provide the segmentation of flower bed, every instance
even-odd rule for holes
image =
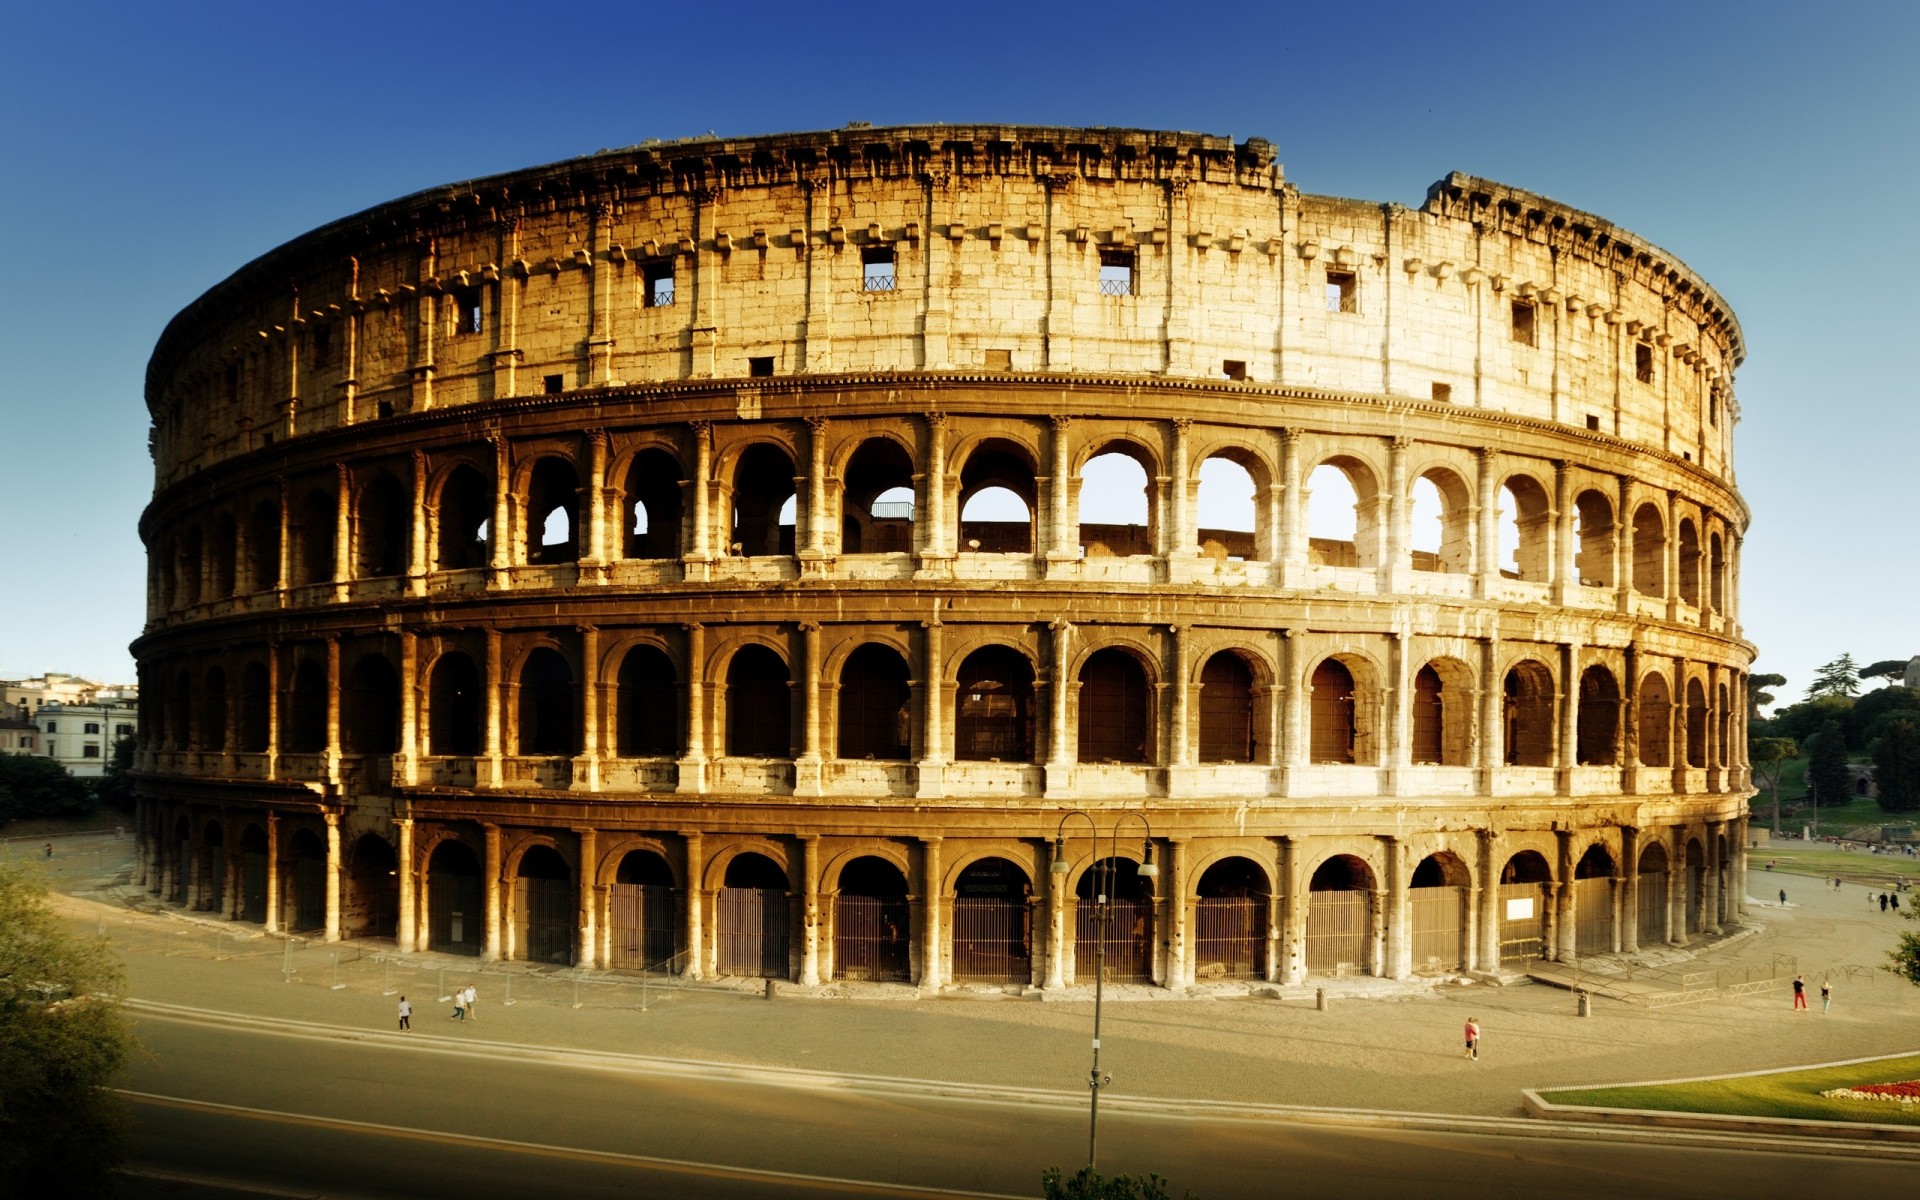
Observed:
[[[1865,1084],[1847,1088],[1840,1088],[1823,1091],[1819,1094],[1827,1098],[1884,1101],[1907,1105],[1920,1104],[1920,1079],[1882,1084]]]

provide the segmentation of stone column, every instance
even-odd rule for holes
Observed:
[[[1411,567],[1409,544],[1409,488],[1407,454],[1411,440],[1403,436],[1388,438],[1389,464],[1384,531],[1385,543],[1377,575],[1379,588],[1388,595],[1406,591]]]
[[[482,961],[499,961],[502,955],[503,915],[501,909],[502,840],[499,825],[482,821],[484,844],[482,915],[483,937]]]
[[[276,577],[273,584],[279,606],[284,607],[290,576],[291,554],[291,483],[287,478],[281,477],[277,479],[278,489],[278,513],[279,531],[277,552]]]
[[[341,724],[341,699],[342,681],[340,643],[338,636],[329,636],[325,639],[327,672],[325,772],[326,779],[337,784],[340,780],[342,749]]]
[[[417,449],[411,453],[411,513],[409,551],[407,569],[407,590],[409,595],[420,596],[425,595],[425,579],[428,559],[426,535],[428,520],[428,509],[426,499],[429,468],[425,452]]]
[[[685,721],[686,737],[685,754],[678,764],[677,793],[698,794],[705,792],[705,773],[707,760],[705,744],[705,701],[704,672],[705,650],[704,625],[697,623],[686,624],[687,649],[686,666],[687,673]]]
[[[1703,931],[1711,936],[1721,934],[1721,883],[1722,859],[1721,844],[1725,823],[1721,821],[1709,821],[1706,826],[1705,843],[1705,890],[1702,921]]]
[[[697,831],[681,831],[685,851],[685,977],[690,980],[699,980],[706,977],[707,948],[704,937],[704,869],[703,835]]]
[[[322,813],[326,829],[325,927],[324,940],[331,943],[341,940],[342,928],[341,895],[342,851],[339,825],[340,813],[328,809]]]
[[[1481,906],[1476,915],[1478,922],[1478,969],[1487,973],[1499,973],[1501,966],[1501,948],[1500,943],[1501,913],[1497,835],[1490,830],[1478,830],[1476,834],[1478,846],[1479,874],[1482,881]]]
[[[577,944],[576,965],[584,969],[595,969],[600,965],[598,957],[599,939],[599,889],[597,885],[597,836],[593,827],[575,829],[579,849],[578,880]]]
[[[1666,940],[1671,945],[1685,945],[1688,939],[1686,928],[1687,885],[1686,830],[1685,825],[1672,825],[1671,830],[1671,848],[1669,859],[1666,929]]]
[[[1167,758],[1168,765],[1175,768],[1191,766],[1195,760],[1191,740],[1191,687],[1187,629],[1181,625],[1168,626],[1168,680],[1171,691],[1171,726]]]
[[[704,579],[712,556],[710,497],[712,472],[711,421],[692,421],[689,425],[694,461],[693,477],[686,485],[690,491],[688,510],[691,515],[691,542],[689,551],[683,556],[687,577]]]
[[[501,633],[497,627],[490,625],[486,630],[485,696],[486,708],[484,760],[476,770],[480,787],[499,788],[502,784],[503,721],[504,689]]]
[[[196,820],[189,823],[188,853],[182,867],[185,878],[184,905],[190,911],[200,911],[204,895],[202,864],[204,844],[203,825]]]
[[[1280,587],[1298,587],[1307,563],[1309,536],[1306,523],[1306,499],[1299,457],[1300,434],[1297,429],[1284,427],[1277,430],[1280,440],[1281,478],[1280,567],[1278,583]]]
[[[1664,571],[1664,585],[1663,594],[1666,604],[1667,619],[1671,622],[1678,621],[1680,600],[1679,575],[1679,501],[1677,491],[1669,489],[1666,494],[1666,503],[1663,514],[1665,523],[1663,551]]]
[[[1170,423],[1168,505],[1165,524],[1166,545],[1163,552],[1168,559],[1197,557],[1198,553],[1191,464],[1189,463],[1191,418],[1174,418]]]
[[[344,601],[348,596],[348,587],[352,574],[354,547],[352,520],[352,475],[346,463],[336,463],[336,521],[333,572],[332,579],[336,600]]]
[[[1165,986],[1173,991],[1185,988],[1193,983],[1193,967],[1190,950],[1190,925],[1187,838],[1170,837],[1166,839],[1168,864],[1166,904],[1168,936],[1166,946]]]
[[[401,953],[414,953],[418,947],[416,939],[418,915],[418,874],[414,860],[414,821],[410,818],[395,818],[398,868],[397,877],[399,890],[396,923],[396,948]]]
[[[923,865],[921,893],[923,897],[923,923],[921,946],[923,958],[918,987],[925,993],[937,992],[944,984],[942,957],[943,934],[942,840],[938,837],[921,837]]]
[[[582,578],[604,579],[603,571],[589,572],[583,568],[600,568],[609,561],[606,513],[606,476],[610,437],[604,428],[588,430],[589,467],[583,507],[587,519],[586,538],[580,565]]]
[[[1274,756],[1280,778],[1276,781],[1282,794],[1290,794],[1293,770],[1307,763],[1306,728],[1306,708],[1307,684],[1303,677],[1300,646],[1301,630],[1290,628],[1281,631],[1281,745],[1276,747]]]
[[[1407,851],[1403,840],[1397,836],[1385,835],[1380,838],[1384,848],[1387,878],[1385,944],[1386,976],[1393,979],[1410,978],[1413,972],[1410,901],[1406,863]]]
[[[927,435],[927,456],[924,472],[919,479],[921,503],[915,518],[922,528],[918,529],[922,567],[927,566],[927,560],[950,557],[958,543],[957,537],[949,537],[946,488],[947,422],[945,414],[934,412],[926,415]]]
[[[1069,724],[1069,688],[1068,677],[1073,626],[1062,618],[1050,622],[1051,646],[1050,683],[1049,687],[1050,737],[1048,759],[1045,769],[1045,791],[1050,795],[1070,792],[1074,764],[1077,758],[1077,745],[1070,741]]]
[[[578,627],[581,644],[581,718],[582,724],[581,755],[574,761],[572,784],[574,790],[598,792],[600,778],[599,773],[603,750],[600,660],[598,629],[590,624]]]
[[[1476,596],[1490,598],[1497,590],[1499,567],[1498,509],[1494,457],[1492,451],[1482,448],[1476,450],[1476,515],[1477,539],[1474,576]]]
[[[1633,826],[1622,826],[1621,831],[1622,860],[1619,869],[1621,901],[1620,906],[1620,918],[1616,922],[1618,948],[1625,953],[1634,953],[1639,950],[1638,925],[1640,879],[1639,861],[1640,851],[1640,830]]]
[[[1051,418],[1050,471],[1048,482],[1048,529],[1044,557],[1050,561],[1073,561],[1079,559],[1079,548],[1077,536],[1068,519],[1072,503],[1069,444],[1070,416],[1056,415]]]
[[[1286,984],[1300,984],[1306,979],[1305,948],[1309,881],[1300,875],[1300,848],[1294,838],[1281,838],[1281,875],[1284,887],[1281,908],[1283,967],[1279,981]]]
[[[1574,884],[1576,864],[1572,851],[1572,831],[1564,829],[1556,830],[1555,902],[1553,908],[1554,931],[1556,935],[1551,956],[1557,961],[1570,963],[1577,960],[1578,896]]]
[[[266,836],[267,845],[266,864],[266,913],[264,925],[267,932],[278,932],[282,930],[281,906],[280,853],[278,839],[278,815],[270,809],[267,813]]]
[[[1064,988],[1065,916],[1065,875],[1053,872],[1051,868],[1055,853],[1064,856],[1064,852],[1055,850],[1053,843],[1047,843],[1047,852],[1042,854],[1047,875],[1047,915],[1048,921],[1043,988],[1056,991]]]
[[[936,798],[944,795],[944,769],[948,760],[945,751],[947,741],[944,696],[944,668],[943,625],[937,621],[922,622],[923,644],[921,667],[921,756],[917,771],[917,797]]]
[[[1614,532],[1614,560],[1617,612],[1626,613],[1631,610],[1632,598],[1635,591],[1633,542],[1632,477],[1623,475],[1618,478],[1617,507]]]
[[[1387,674],[1380,699],[1384,714],[1381,762],[1383,767],[1381,791],[1386,795],[1401,795],[1403,773],[1411,764],[1411,732],[1412,666],[1409,661],[1404,633],[1398,629],[1387,632],[1388,657]]]
[[[818,796],[824,794],[824,762],[822,753],[821,704],[822,647],[820,625],[816,622],[800,622],[802,668],[800,684],[803,711],[802,728],[802,753],[795,762],[794,795],[799,796]]]
[[[824,416],[807,416],[809,459],[805,484],[807,491],[805,508],[806,532],[803,552],[798,557],[802,559],[820,559],[828,554],[827,471],[826,439],[828,420]]]
[[[489,439],[493,450],[494,468],[494,496],[493,515],[489,526],[490,568],[489,587],[498,588],[508,586],[508,569],[513,563],[513,532],[511,528],[511,463],[509,443],[503,435],[494,434]]]
[[[819,863],[819,836],[814,834],[803,834],[798,837],[801,845],[802,946],[798,983],[804,986],[815,986],[820,983],[819,962],[819,898],[818,885]]]
[[[267,743],[265,756],[266,778],[273,781],[279,777],[278,760],[280,740],[280,649],[278,641],[269,641],[267,648],[267,670],[268,676],[267,701]]]
[[[1494,785],[1503,762],[1502,731],[1503,694],[1499,670],[1500,643],[1495,637],[1481,639],[1482,659],[1481,664],[1479,738],[1479,764],[1482,776],[1481,795],[1494,795]]]
[[[1571,499],[1571,482],[1567,461],[1556,459],[1553,463],[1555,471],[1553,541],[1550,563],[1551,594],[1556,605],[1565,605],[1573,587],[1579,583],[1574,560],[1574,506]]]
[[[1557,789],[1560,795],[1574,795],[1573,770],[1578,764],[1578,716],[1579,694],[1578,671],[1578,647],[1569,641],[1558,645],[1558,736]]]
[[[418,642],[417,635],[407,628],[398,633],[401,664],[399,687],[400,695],[400,719],[399,742],[393,773],[395,782],[403,786],[415,786],[418,781],[418,764],[420,755]]]

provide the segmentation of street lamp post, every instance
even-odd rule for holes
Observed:
[[[1096,1165],[1098,1100],[1101,1089],[1111,1082],[1111,1075],[1103,1076],[1099,1063],[1101,1044],[1100,1034],[1104,975],[1104,947],[1111,917],[1109,898],[1115,879],[1113,864],[1118,855],[1119,828],[1130,816],[1143,826],[1142,863],[1137,872],[1138,877],[1151,880],[1158,876],[1158,868],[1153,860],[1150,825],[1142,812],[1123,812],[1116,820],[1110,834],[1110,854],[1104,858],[1098,857],[1098,831],[1092,815],[1076,808],[1063,814],[1056,833],[1050,872],[1058,878],[1063,889],[1070,869],[1065,857],[1064,828],[1069,819],[1078,816],[1089,825],[1090,851],[1096,856],[1093,864],[1096,911],[1095,976],[1096,988],[1092,1043],[1092,1065],[1089,1077],[1090,1107],[1088,1168]]]

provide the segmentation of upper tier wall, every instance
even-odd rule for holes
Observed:
[[[252,262],[178,315],[159,342],[147,378],[159,485],[278,440],[406,412],[540,393],[748,375],[991,370],[1112,377],[1244,378],[1254,399],[1272,386],[1439,399],[1601,430],[1731,477],[1732,375],[1745,350],[1725,302],[1671,256],[1596,218],[1530,194],[1458,174],[1434,184],[1421,208],[1302,195],[1284,181],[1267,142],[1121,130],[923,127],[646,145],[421,193],[314,231]]]

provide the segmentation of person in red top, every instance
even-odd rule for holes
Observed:
[[[1467,1021],[1464,1029],[1465,1043],[1465,1053],[1468,1058],[1477,1061],[1479,1044],[1481,1032],[1476,1018],[1470,1017]]]
[[[1793,996],[1793,1002],[1792,1006],[1794,1010],[1804,1010],[1808,1008],[1807,999],[1805,993],[1805,984],[1803,975],[1796,975],[1792,982]]]

